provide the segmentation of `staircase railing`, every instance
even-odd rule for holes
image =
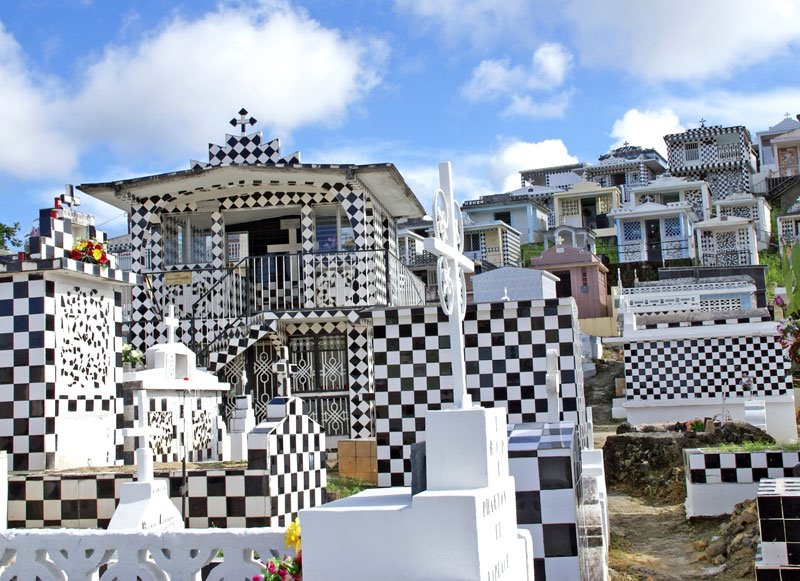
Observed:
[[[233,265],[212,273],[210,285],[193,301],[190,314],[191,324],[191,345],[201,365],[206,364],[209,353],[218,350],[244,327],[250,325],[257,316],[266,312],[280,312],[310,309],[351,308],[378,306],[412,306],[425,304],[425,285],[393,254],[386,250],[356,250],[344,252],[271,254],[243,258]]]

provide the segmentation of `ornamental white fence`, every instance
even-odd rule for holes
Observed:
[[[143,581],[198,581],[202,578],[211,581],[250,579],[262,572],[263,562],[259,559],[270,559],[272,549],[291,555],[293,551],[284,549],[286,528],[242,528],[238,529],[209,529],[162,532],[50,529],[5,530],[0,533],[0,581],[39,579],[66,581],[93,579],[104,581],[139,579]]]

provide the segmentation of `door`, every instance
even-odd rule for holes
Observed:
[[[570,271],[560,271],[552,273],[560,279],[556,284],[556,294],[558,298],[573,296],[572,295],[571,275]]]
[[[647,255],[647,260],[652,261],[662,261],[661,242],[661,227],[660,220],[647,220],[645,224],[646,233]]]

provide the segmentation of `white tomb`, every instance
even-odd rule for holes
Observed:
[[[417,579],[422,580],[533,581],[533,555],[530,533],[517,527],[514,478],[509,475],[506,409],[473,407],[466,390],[462,324],[465,307],[464,270],[472,270],[472,262],[463,255],[463,229],[458,206],[452,198],[450,163],[443,163],[439,165],[441,189],[435,193],[434,212],[435,238],[426,240],[426,250],[439,256],[438,271],[439,290],[443,309],[450,319],[453,360],[453,387],[455,408],[427,412],[426,418],[426,467],[427,489],[414,495],[408,487],[369,490],[323,506],[302,511],[300,517],[303,533],[303,576],[306,581],[360,581]],[[356,547],[359,555],[354,561],[353,554]]]
[[[143,389],[147,391],[148,409],[138,411],[147,414],[149,426],[162,430],[150,434],[150,440],[156,461],[164,462],[189,461],[224,461],[230,459],[230,445],[223,417],[219,413],[223,395],[230,390],[230,384],[221,382],[214,374],[197,368],[195,353],[183,344],[175,341],[175,329],[178,323],[170,306],[170,315],[164,318],[168,330],[168,342],[151,347],[145,352],[146,369],[127,373],[123,377],[126,389]],[[126,416],[130,422],[133,411],[126,401]]]

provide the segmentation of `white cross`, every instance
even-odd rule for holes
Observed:
[[[162,430],[150,427],[147,420],[148,408],[148,401],[146,389],[137,390],[137,396],[138,418],[135,427],[123,429],[123,437],[139,437],[143,438],[143,446],[136,449],[137,481],[142,482],[149,482],[153,480],[153,461],[152,452],[149,447],[147,437],[163,434]]]
[[[283,346],[278,349],[280,356],[276,362],[272,366],[272,370],[278,377],[278,384],[282,391],[281,395],[287,398],[291,397],[291,378],[297,371],[297,365],[290,363],[289,357],[288,347]]]
[[[451,164],[443,161],[439,166],[440,188],[435,191],[433,212],[434,228],[434,237],[424,239],[425,250],[439,257],[437,263],[438,290],[443,310],[449,317],[453,379],[454,404],[458,407],[464,409],[471,407],[471,400],[466,388],[463,329],[462,324],[466,309],[466,290],[464,274],[474,272],[474,262],[463,254],[463,222],[460,207],[453,197]]]
[[[168,343],[175,343],[176,340],[175,335],[175,330],[179,325],[179,321],[174,315],[174,305],[170,305],[168,311],[168,316],[164,317],[163,321],[168,331]]]

